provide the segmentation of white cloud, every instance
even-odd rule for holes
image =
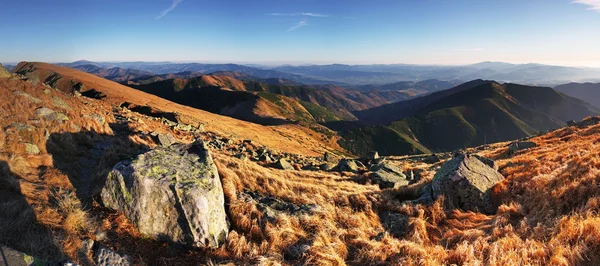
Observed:
[[[160,19],[167,15],[167,14],[175,9],[183,0],[172,0],[172,4],[168,8],[161,11],[160,15],[156,17],[156,20]]]
[[[299,13],[271,13],[266,15],[273,16],[300,16],[317,17],[330,17],[329,15],[325,14],[314,13],[308,12],[303,12]]]
[[[600,12],[600,0],[576,0],[571,3],[574,3],[581,4],[589,6],[588,9],[589,10],[594,10]]]
[[[286,31],[290,32],[296,30],[305,26],[309,24],[307,22],[306,20],[302,20],[300,21],[294,25],[287,29],[289,30]]]

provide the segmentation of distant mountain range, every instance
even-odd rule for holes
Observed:
[[[93,65],[104,68],[119,68],[149,72],[155,75],[160,75],[187,72],[192,73],[210,74],[216,72],[235,72],[262,79],[280,79],[307,84],[331,84],[343,86],[356,86],[372,84],[379,85],[401,82],[417,82],[431,79],[447,81],[462,81],[478,79],[485,79],[523,84],[551,86],[572,82],[600,82],[600,69],[596,68],[570,67],[535,64],[512,64],[500,62],[483,62],[469,65],[453,66],[415,65],[402,64],[380,65],[345,65],[341,64],[323,65],[263,67],[254,65],[250,66],[235,64],[210,64],[188,63],[152,62],[101,62],[78,61],[71,63],[63,63],[58,65],[76,68],[88,65]]]
[[[431,80],[398,82],[380,85],[341,86],[329,84],[306,85],[296,81],[283,78],[258,77],[242,72],[222,70],[203,75],[201,70],[149,75],[149,71],[117,66],[108,67],[98,66],[89,62],[80,62],[71,68],[59,67],[47,64],[22,62],[12,71],[34,82],[41,82],[67,93],[78,91],[86,96],[98,99],[111,98],[104,91],[119,95],[125,101],[129,101],[130,95],[143,95],[140,91],[159,96],[166,106],[172,102],[187,105],[181,110],[199,109],[263,125],[288,125],[299,128],[304,132],[325,134],[330,141],[338,140],[338,144],[349,152],[359,155],[375,150],[387,155],[417,154],[451,150],[483,144],[520,138],[563,126],[567,120],[579,120],[599,113],[598,107],[560,92],[577,94],[579,90],[586,92],[577,97],[595,99],[596,84],[584,84],[582,89],[577,88],[581,84],[567,84],[553,89],[549,87],[532,86],[478,79],[458,85],[458,80],[447,81]],[[494,63],[482,63],[479,67],[494,67],[505,70],[512,69],[515,65]],[[106,79],[118,80],[130,87],[136,88],[137,94],[129,88]],[[84,73],[80,69],[94,74]]]
[[[600,83],[569,83],[561,85],[555,87],[555,91],[556,90],[570,96],[577,98],[582,99],[596,106],[600,106]]]
[[[280,71],[290,73],[352,84],[381,84],[402,81],[416,81],[428,79],[448,80],[459,80],[490,79],[505,82],[548,85],[564,83],[572,81],[600,81],[600,69],[543,65],[539,64],[513,64],[498,62],[483,62],[475,64],[460,66],[433,66],[400,64],[392,65],[342,65],[338,64],[330,65],[300,66],[283,66],[272,69]]]
[[[503,84],[494,81],[474,80],[451,89],[434,93],[426,96],[365,111],[357,115],[363,122],[377,125],[350,129],[342,132],[341,146],[356,154],[365,154],[373,149],[385,154],[409,154],[428,153],[432,151],[446,151],[488,143],[510,140],[532,135],[542,131],[564,126],[566,120],[579,120],[585,117],[598,114],[599,109],[581,100],[567,96],[548,87],[527,86],[509,83]]]

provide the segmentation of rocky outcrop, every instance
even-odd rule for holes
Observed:
[[[475,156],[461,153],[456,155],[449,161],[443,164],[441,168],[436,173],[431,184],[431,192],[434,199],[444,195],[448,208],[459,208],[464,210],[491,213],[495,212],[495,208],[490,197],[492,187],[503,180],[504,178],[498,171],[492,168],[481,161]]]
[[[172,242],[200,247],[217,247],[224,241],[228,233],[229,228],[225,211],[223,190],[217,169],[205,144],[201,140],[191,144],[174,144],[168,147],[159,147],[129,160],[118,163],[109,174],[101,194],[102,201],[106,207],[123,212],[139,230],[142,234]]]
[[[372,172],[371,179],[373,184],[378,184],[381,189],[398,187],[408,185],[410,181],[400,168],[397,167],[386,161],[383,161],[376,165],[372,165],[370,169]]]

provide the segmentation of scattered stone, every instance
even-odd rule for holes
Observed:
[[[35,259],[28,255],[9,248],[2,246],[0,246],[0,250],[2,251],[2,256],[0,256],[0,265],[17,266],[26,266],[33,265]]]
[[[289,202],[269,196],[263,195],[257,192],[248,191],[238,193],[239,198],[243,199],[247,202],[255,203],[257,207],[268,219],[275,220],[280,213],[286,213],[295,216],[314,213],[320,209],[319,206],[312,204],[306,204],[300,205]]]
[[[6,131],[18,131],[16,132],[25,131],[31,131],[35,128],[34,127],[27,124],[17,122],[13,122],[15,123],[12,123],[5,128]]]
[[[137,156],[135,158],[118,163],[108,175],[105,186],[101,193],[102,201],[106,207],[123,212],[142,234],[176,243],[201,247],[218,247],[226,239],[229,229],[224,206],[224,195],[218,171],[206,146],[201,140],[191,144],[175,144],[168,147],[160,147]]]
[[[79,256],[87,259],[91,259],[93,255],[93,252],[94,240],[90,239],[86,239],[82,241],[81,247],[79,251]]]
[[[240,159],[244,161],[246,161],[248,158],[247,154],[243,153],[238,153],[236,156],[236,158]]]
[[[49,89],[44,89],[43,93],[47,95],[50,95],[51,94],[51,90]]]
[[[481,156],[477,155],[474,154],[473,156],[482,162],[495,170],[498,170],[498,166],[494,160]]]
[[[40,154],[40,150],[38,146],[34,144],[30,143],[25,143],[25,148],[27,153],[29,154],[36,155]]]
[[[327,162],[325,163],[320,166],[320,170],[327,171],[331,171],[335,169],[337,165],[337,164],[331,162]]]
[[[56,96],[52,96],[52,101],[54,106],[60,108],[68,110],[71,110],[70,106],[69,106],[60,98]]]
[[[165,134],[158,134],[157,136],[158,142],[159,142],[161,146],[166,147],[170,146],[175,143],[176,143],[176,139],[170,134],[169,133]]]
[[[406,215],[399,213],[389,211],[385,211],[380,214],[380,220],[382,225],[391,236],[399,237],[403,236],[407,232],[408,224],[408,218]]]
[[[127,255],[122,255],[112,250],[107,247],[100,245],[96,251],[95,258],[95,262],[97,266],[126,266],[133,265],[133,261],[131,257]]]
[[[466,154],[457,154],[449,161],[443,164],[440,169],[436,172],[431,185],[432,194],[433,198],[437,198],[442,195],[445,197],[446,203],[449,208],[460,208],[464,210],[481,212],[486,213],[495,213],[495,208],[491,201],[490,196],[492,187],[503,180],[504,178],[500,173],[487,165],[474,156]]]
[[[337,169],[341,172],[358,172],[358,166],[354,160],[344,158],[340,160],[337,166]]]
[[[423,162],[430,164],[434,164],[440,162],[440,161],[439,157],[435,154],[430,154],[432,155],[426,156],[423,160]]]
[[[259,157],[259,161],[268,163],[272,163],[273,161],[272,157],[267,153],[264,153]]]
[[[292,260],[299,260],[301,259],[307,254],[311,247],[308,242],[306,242],[302,241],[291,246],[286,250],[286,255]]]
[[[29,101],[30,103],[39,104],[42,102],[39,98],[34,97],[30,95],[29,94],[19,90],[18,90],[14,92],[15,94],[23,97]]]
[[[94,120],[100,125],[104,125],[106,122],[106,120],[104,116],[97,114],[92,114],[90,115],[84,115],[84,117],[85,119]]]
[[[388,162],[383,162],[378,164],[371,167],[372,174],[371,179],[374,184],[378,184],[381,189],[399,187],[408,185],[410,182],[407,177],[402,171],[402,170]]]
[[[368,154],[366,159],[369,160],[376,160],[380,158],[380,157],[377,151],[371,151],[373,152],[369,152],[369,154]]]
[[[579,128],[583,128],[595,125],[600,123],[600,117],[594,116],[581,121],[582,122],[577,123],[577,125]]]
[[[276,168],[284,170],[294,170],[294,169],[291,165],[286,159],[282,158],[283,159],[279,159],[276,164],[275,163]]]
[[[536,147],[537,145],[536,143],[528,141],[515,141],[517,142],[513,142],[510,144],[508,149],[510,154],[513,154],[517,152],[518,151],[522,150]]]
[[[35,110],[35,115],[39,118],[51,121],[58,121],[60,122],[69,120],[69,118],[65,115],[61,113],[55,112],[54,110],[44,107],[40,107]]]

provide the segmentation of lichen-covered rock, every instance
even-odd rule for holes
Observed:
[[[229,229],[225,211],[223,190],[217,169],[205,144],[200,141],[190,144],[175,144],[168,147],[159,147],[129,160],[118,163],[109,174],[101,194],[102,201],[106,207],[123,212],[139,230],[143,234],[171,242],[200,247],[217,247],[226,239]]]
[[[40,107],[35,110],[35,115],[39,118],[51,121],[58,121],[60,122],[69,120],[69,118],[65,115],[61,113],[59,113],[51,109],[44,107]]]
[[[371,174],[371,179],[374,184],[378,184],[381,189],[399,187],[408,185],[410,182],[405,174],[397,167],[386,161],[381,162],[381,163],[371,166],[372,176]]]
[[[38,104],[42,102],[41,99],[34,97],[29,94],[19,90],[18,90],[14,92],[15,94],[20,96],[26,99],[31,103],[33,103]]]
[[[63,108],[61,109],[71,110],[70,106],[65,103],[62,99],[56,96],[53,96],[52,99],[53,105],[56,107]]]
[[[128,266],[133,265],[133,261],[131,257],[127,255],[122,255],[104,246],[100,245],[96,251],[95,262],[97,266]]]
[[[340,160],[337,166],[338,170],[342,172],[358,172],[358,166],[354,160],[344,158]]]
[[[27,153],[35,155],[40,154],[40,150],[38,146],[34,144],[30,143],[25,143],[25,148]]]
[[[495,212],[495,208],[491,201],[490,195],[492,187],[503,180],[504,178],[498,171],[490,167],[474,156],[460,153],[455,155],[451,160],[443,164],[441,168],[436,173],[431,184],[431,191],[434,199],[444,195],[448,208],[460,208],[464,210],[475,211],[486,213],[491,213]]]

